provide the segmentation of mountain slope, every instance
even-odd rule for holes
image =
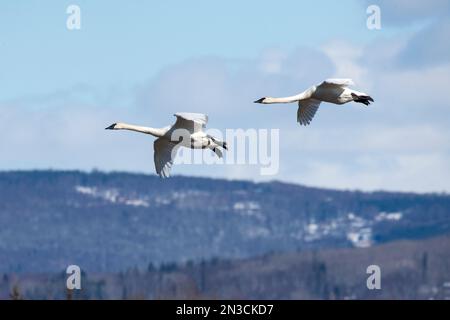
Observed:
[[[28,172],[0,172],[0,272],[53,272],[63,270],[69,264],[78,264],[87,272],[117,271],[134,266],[214,258],[245,258],[273,252],[285,252],[312,248],[365,247],[398,239],[415,239],[450,233],[450,196],[434,194],[423,195],[417,194],[380,192],[368,193],[319,189],[277,182],[263,183],[182,177],[161,180],[155,176],[122,173],[32,171]]]

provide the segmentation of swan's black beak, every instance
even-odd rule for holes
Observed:
[[[261,98],[255,101],[253,102],[256,103],[263,103],[263,102],[265,98]]]
[[[105,130],[113,130],[115,128],[116,124],[115,123],[105,128]]]

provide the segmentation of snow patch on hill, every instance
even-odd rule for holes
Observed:
[[[79,186],[75,186],[75,190],[79,193],[95,198],[104,200],[113,203],[122,204],[135,207],[149,207],[149,203],[148,200],[141,198],[131,198],[120,194],[118,190],[114,189],[107,189],[101,190],[96,187],[81,186],[77,185]]]

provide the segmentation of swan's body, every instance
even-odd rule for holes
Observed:
[[[364,93],[348,88],[348,86],[353,85],[353,81],[350,79],[329,79],[316,86],[311,87],[305,91],[297,95],[288,97],[280,98],[265,97],[255,101],[255,103],[269,104],[278,103],[290,103],[297,102],[299,107],[297,114],[297,121],[302,125],[308,125],[312,120],[321,102],[327,102],[340,105],[353,101],[367,105],[374,101],[370,96]]]
[[[118,130],[129,130],[152,135],[158,138],[154,142],[154,161],[157,174],[164,178],[169,177],[171,167],[173,164],[177,149],[181,146],[194,149],[203,149],[207,148],[215,152],[218,157],[222,157],[222,153],[219,147],[227,149],[227,144],[216,139],[202,131],[206,126],[208,119],[207,115],[195,113],[176,113],[177,120],[174,125],[161,128],[155,128],[132,125],[124,123],[115,123],[105,129]]]

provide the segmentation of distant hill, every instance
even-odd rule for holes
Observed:
[[[0,300],[15,297],[21,299],[212,299],[450,299],[450,236],[442,236],[421,240],[402,240],[366,248],[346,248],[314,250],[266,255],[254,258],[229,260],[216,260],[182,264],[167,264],[157,268],[150,265],[147,269],[130,269],[125,272],[115,273],[82,273],[82,290],[72,292],[69,296],[64,287],[66,276],[63,272],[52,274],[3,275],[0,279]],[[381,290],[369,290],[366,285],[368,275],[365,271],[369,265],[378,265],[381,271]]]
[[[337,248],[368,247],[401,239],[421,239],[450,233],[450,196],[443,194],[425,194],[378,192],[369,193],[321,189],[277,182],[259,183],[200,178],[178,177],[162,180],[155,176],[125,173],[30,171],[26,172],[0,172],[0,273],[62,272],[68,264],[78,264],[87,272],[117,272],[134,266],[145,268],[150,264],[218,259],[250,258],[276,252],[290,252],[314,249],[318,250]]]

